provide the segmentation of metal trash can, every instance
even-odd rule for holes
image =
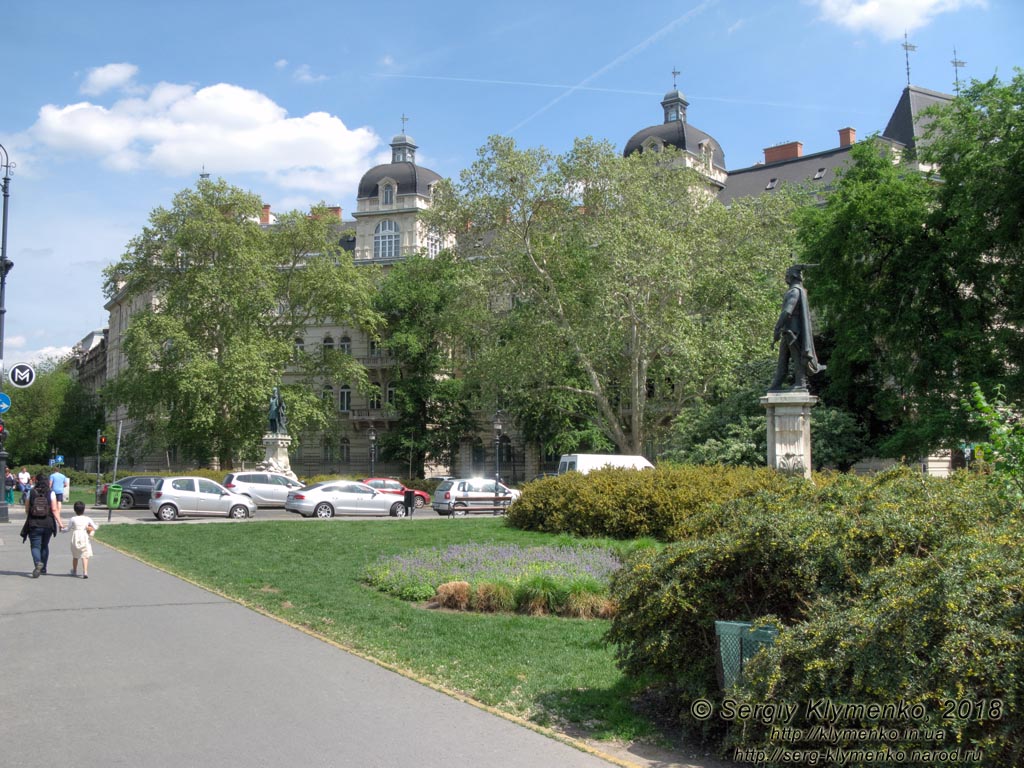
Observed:
[[[112,484],[108,486],[107,497],[107,505],[108,509],[117,509],[120,507],[122,496],[122,486],[116,484]]]
[[[716,638],[718,647],[717,664],[718,682],[723,690],[728,690],[740,679],[744,666],[761,648],[773,643],[778,633],[774,627],[764,627],[754,628],[752,624],[745,622],[715,621]]]
[[[406,517],[412,517],[415,506],[415,492],[411,489],[407,488],[404,492],[404,504]]]

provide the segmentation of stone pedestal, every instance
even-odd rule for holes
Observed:
[[[811,458],[811,420],[810,411],[819,399],[811,395],[805,390],[787,390],[767,393],[760,401],[767,411],[767,438],[768,466],[786,474],[810,478],[812,465]]]
[[[263,470],[278,472],[285,474],[297,480],[295,473],[291,470],[288,449],[292,440],[287,434],[277,433],[268,433],[263,436],[262,441],[265,448],[265,460],[257,468]]]

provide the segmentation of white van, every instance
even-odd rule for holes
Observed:
[[[608,467],[640,469],[653,468],[653,464],[644,457],[637,455],[611,455],[589,454],[567,454],[561,456],[557,472],[558,476],[570,471],[576,471],[585,474],[597,469]]]

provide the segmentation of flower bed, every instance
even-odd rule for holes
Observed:
[[[518,611],[535,614],[555,614],[583,617],[612,615],[613,607],[607,596],[610,578],[622,565],[617,556],[606,548],[557,546],[523,547],[515,545],[465,544],[439,548],[421,549],[381,559],[365,570],[364,580],[376,588],[405,600],[432,600],[447,608],[484,611]]]

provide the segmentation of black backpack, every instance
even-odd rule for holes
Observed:
[[[29,517],[38,519],[48,517],[51,513],[49,494],[40,495],[37,491],[33,490],[30,495],[29,513]]]

